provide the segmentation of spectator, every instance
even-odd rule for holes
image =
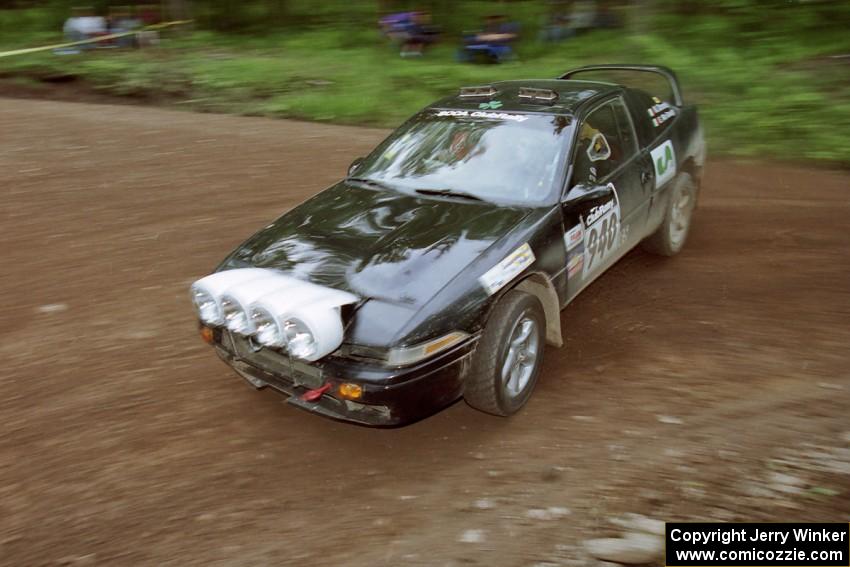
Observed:
[[[107,33],[106,20],[102,17],[98,16],[89,8],[73,8],[71,16],[65,22],[63,26],[63,34],[68,42],[77,42],[92,39]],[[78,53],[80,49],[88,49],[94,47],[95,43],[87,43],[77,47],[56,51],[63,54]]]
[[[142,26],[141,20],[134,18],[128,8],[122,8],[111,13],[109,19],[109,34],[121,34],[134,31]],[[136,41],[135,34],[131,34],[116,38],[115,43],[118,47],[136,47]]]
[[[578,0],[573,6],[569,20],[569,24],[576,34],[577,32],[593,29],[596,25],[597,13],[597,9],[596,2],[592,0]]]
[[[409,27],[412,25],[413,17],[413,12],[400,12],[386,15],[379,20],[379,26],[382,32],[387,38],[396,43],[401,44],[407,39]]]
[[[518,38],[519,32],[518,24],[508,21],[504,15],[491,15],[486,17],[484,28],[476,33],[464,36],[464,44],[459,53],[459,59],[463,61],[471,61],[482,55],[489,62],[500,62],[515,56],[511,44]]]
[[[575,31],[570,24],[571,19],[568,13],[567,6],[568,3],[563,0],[554,0],[550,2],[550,8],[545,22],[540,33],[540,37],[541,41],[560,41],[571,37],[575,35]]]
[[[439,39],[440,29],[432,24],[431,14],[426,11],[413,11],[389,14],[379,19],[379,26],[384,36],[400,47],[401,57],[421,56],[427,46],[434,44]]]
[[[159,6],[154,4],[149,4],[137,7],[143,25],[148,26],[162,22]]]
[[[402,57],[417,56],[421,56],[425,48],[435,43],[439,36],[439,29],[432,24],[431,14],[426,11],[411,12],[411,16],[402,45],[401,53]]]
[[[88,8],[83,11],[83,15],[77,19],[77,29],[88,38],[94,38],[107,34],[107,24],[105,18],[96,14],[92,9]]]
[[[148,5],[138,6],[137,11],[142,26],[149,26],[160,23],[162,20],[160,11],[158,5]],[[136,39],[138,47],[148,47],[158,45],[160,40],[159,32],[155,30],[141,30],[136,33]]]
[[[579,0],[574,2],[567,17],[560,1],[553,3],[548,22],[541,33],[541,39],[551,41],[557,41],[570,38],[581,33],[595,29],[606,29],[620,27],[621,23],[619,18],[612,10],[608,2],[596,2],[592,0]]]

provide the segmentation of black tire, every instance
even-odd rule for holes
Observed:
[[[644,240],[641,244],[644,249],[651,253],[668,257],[677,254],[683,247],[686,241],[698,195],[698,188],[690,174],[683,172],[677,176],[672,185],[664,218],[656,231]],[[689,209],[687,213],[687,224],[683,233],[677,237],[674,236],[674,208],[683,192],[688,193],[690,200]]]
[[[524,406],[530,397],[539,375],[545,343],[545,317],[543,309],[538,299],[530,294],[512,289],[505,294],[493,309],[472,359],[471,367],[465,379],[464,398],[467,403],[474,408],[487,413],[502,416],[512,415]],[[522,323],[531,319],[535,324],[530,332],[535,334],[536,343],[535,356],[527,382],[518,393],[511,395],[508,391],[502,375],[502,370],[506,363],[512,336]]]

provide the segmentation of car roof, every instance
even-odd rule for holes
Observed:
[[[537,112],[551,114],[577,114],[583,106],[610,93],[619,91],[622,87],[616,84],[592,81],[564,80],[555,79],[549,80],[517,80],[496,82],[485,85],[492,88],[497,92],[491,96],[460,97],[460,92],[439,100],[432,104],[427,108],[467,110],[478,110],[482,103],[498,101],[502,105],[491,109],[503,112]],[[557,99],[551,103],[519,97],[520,88],[550,90],[558,94]]]

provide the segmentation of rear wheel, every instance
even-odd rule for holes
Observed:
[[[669,203],[663,221],[655,233],[645,239],[642,243],[643,248],[652,253],[667,256],[672,256],[678,253],[684,245],[690,228],[692,214],[696,204],[698,189],[691,176],[687,173],[681,173],[673,183]]]
[[[524,292],[513,290],[507,293],[494,308],[475,351],[471,368],[466,378],[464,397],[469,405],[479,410],[496,415],[509,416],[523,407],[530,397],[539,375],[545,339],[545,315],[538,299]]]

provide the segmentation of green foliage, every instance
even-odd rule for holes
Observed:
[[[698,102],[712,153],[850,164],[850,82],[846,58],[832,57],[850,54],[850,38],[840,17],[843,12],[832,2],[799,3],[788,9],[773,1],[721,0],[713,3],[658,1],[637,3],[634,10],[621,13],[629,26],[624,30],[595,31],[558,44],[537,42],[537,29],[547,10],[543,1],[521,0],[497,5],[522,23],[524,39],[516,46],[519,60],[491,67],[456,63],[457,33],[474,25],[495,6],[482,0],[429,2],[436,20],[447,30],[443,42],[420,59],[402,59],[373,26],[378,13],[375,2],[321,3],[293,0],[279,3],[194,3],[202,23],[216,9],[241,10],[239,33],[224,33],[203,29],[171,38],[158,48],[140,51],[97,50],[76,56],[56,56],[49,52],[0,60],[0,76],[39,78],[57,74],[75,74],[97,89],[117,95],[151,98],[194,109],[392,127],[432,100],[454,92],[458,86],[516,78],[554,77],[570,67],[597,62],[661,63],[678,71],[688,100]],[[62,40],[46,9],[0,11],[0,50]],[[243,33],[258,26],[253,18],[271,18],[273,7],[289,24],[266,23],[263,33]]]

